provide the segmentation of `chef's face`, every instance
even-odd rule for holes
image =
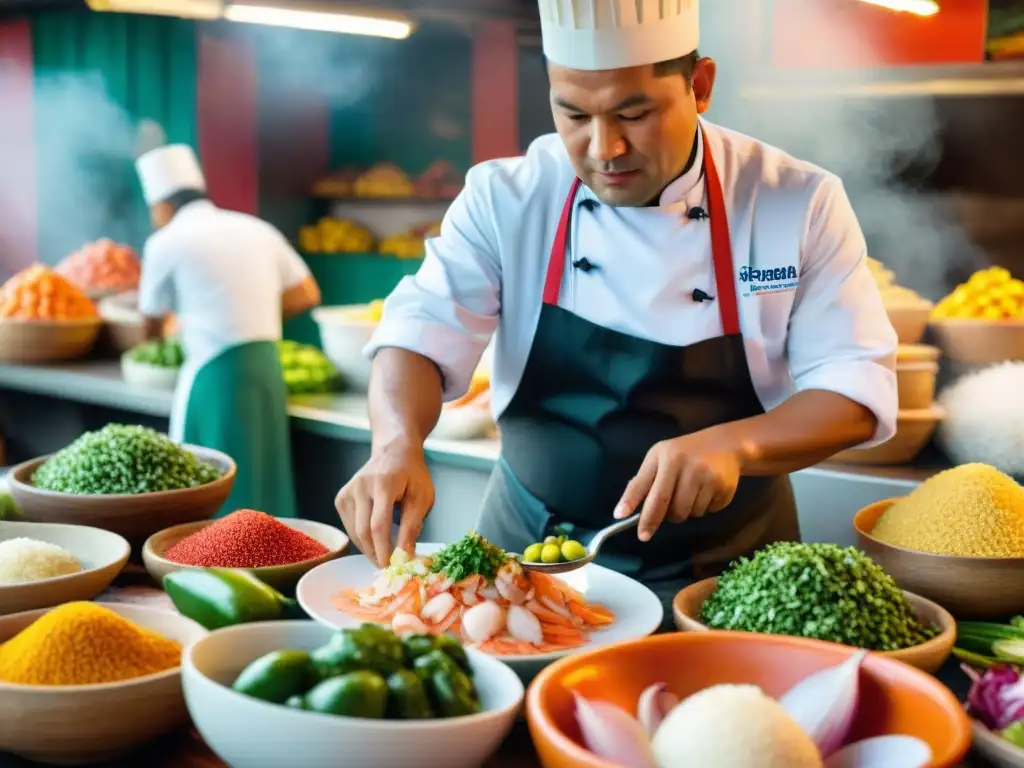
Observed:
[[[606,204],[618,206],[643,206],[654,200],[668,184],[682,172],[691,154],[696,135],[697,116],[708,109],[715,77],[715,64],[711,59],[701,58],[678,67],[646,66],[600,71],[580,71],[549,63],[552,108],[555,124],[579,177]]]

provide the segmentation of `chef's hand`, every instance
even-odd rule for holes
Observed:
[[[339,492],[335,500],[336,508],[341,517],[344,529],[361,552],[380,567],[388,567],[392,551],[391,538],[394,504],[400,504],[401,513],[397,547],[413,554],[425,518],[434,503],[435,491],[426,463],[422,445],[417,446],[409,443],[396,443],[387,446],[375,454]]]
[[[713,428],[689,435],[657,443],[648,452],[637,474],[629,483],[613,515],[620,519],[633,514],[642,505],[638,536],[643,541],[648,541],[666,518],[672,522],[681,522],[692,517],[702,517],[705,513],[720,511],[732,501],[740,478],[741,458],[740,450]]]

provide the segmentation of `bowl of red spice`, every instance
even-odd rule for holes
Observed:
[[[286,591],[293,589],[301,577],[312,568],[340,556],[349,545],[349,539],[339,528],[309,520],[276,518],[264,512],[253,510],[238,510],[218,520],[189,523],[170,527],[153,535],[145,542],[142,552],[144,563],[150,575],[160,583],[168,573],[182,569],[211,567],[244,569],[250,571],[261,580],[279,590]]]

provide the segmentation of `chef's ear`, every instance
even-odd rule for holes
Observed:
[[[717,66],[714,60],[708,57],[701,57],[694,67],[692,77],[692,86],[698,114],[702,114],[709,109],[716,76]]]

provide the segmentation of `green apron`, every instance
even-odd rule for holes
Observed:
[[[269,341],[256,341],[228,348],[201,366],[194,376],[188,396],[184,420],[184,442],[221,451],[233,458],[237,465],[237,476],[231,493],[217,516],[223,516],[239,509],[254,509],[279,517],[297,517],[291,451],[289,418],[287,414],[287,389],[284,383],[276,345]]]

